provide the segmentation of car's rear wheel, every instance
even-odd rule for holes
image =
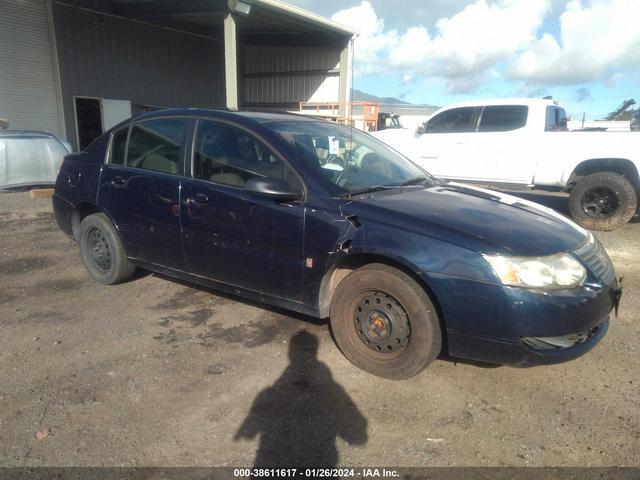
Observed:
[[[396,269],[383,264],[370,264],[353,271],[338,286],[331,302],[330,320],[333,335],[338,346],[345,356],[356,366],[377,376],[397,380],[412,377],[428,366],[440,353],[442,343],[440,325],[435,307],[424,289],[408,275]]]
[[[136,269],[127,258],[119,237],[113,225],[107,216],[101,212],[87,216],[82,221],[80,225],[78,242],[83,262],[88,272],[96,281],[108,285],[120,283],[133,275]]]
[[[581,225],[592,230],[607,231],[612,230],[628,222],[634,215],[638,207],[637,195],[634,186],[625,176],[612,172],[599,172],[584,177],[579,180],[571,192],[569,199],[569,207],[572,218]]]

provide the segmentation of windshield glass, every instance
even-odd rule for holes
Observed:
[[[267,125],[294,147],[301,157],[326,178],[338,194],[345,195],[368,191],[379,190],[413,184],[435,184],[436,180],[419,167],[378,140],[352,127],[328,122],[305,122],[289,122],[271,123]]]

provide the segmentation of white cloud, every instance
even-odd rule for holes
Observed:
[[[636,21],[640,16],[640,2],[636,0],[594,0],[590,2],[570,0],[560,18],[561,35],[559,41],[548,33],[532,44],[528,50],[519,55],[507,72],[511,78],[524,80],[529,83],[573,84],[598,80],[612,81],[616,75],[611,69],[618,68],[636,68],[640,66],[640,30]]]
[[[431,29],[421,25],[410,26],[403,30],[387,29],[369,1],[364,0],[358,5],[338,12],[331,18],[363,32],[357,39],[355,49],[356,75],[398,73],[406,84],[424,76],[445,81],[448,91],[458,93],[476,91],[489,80],[503,79],[521,81],[524,86],[579,85],[595,81],[610,85],[620,77],[622,72],[640,68],[640,28],[636,25],[640,14],[640,0],[473,0],[463,9],[450,17],[439,19]],[[543,30],[547,17],[559,14],[560,34],[557,38]],[[398,9],[404,8],[402,3],[397,1]]]
[[[467,91],[476,89],[482,82],[485,73],[535,41],[537,32],[550,8],[550,0],[502,0],[491,4],[484,0],[477,0],[458,13],[448,18],[439,19],[432,34],[425,26],[413,26],[400,33],[396,30],[385,30],[383,20],[378,18],[370,2],[362,0],[361,5],[337,12],[331,19],[353,27],[363,33],[356,41],[356,75],[396,72],[415,78],[420,76],[445,77],[450,91]]]
[[[355,44],[356,74],[365,75],[383,72],[381,66],[386,64],[388,51],[399,41],[395,30],[385,31],[383,20],[378,18],[374,9],[369,1],[363,0],[361,4],[338,12],[331,17],[334,21],[351,27],[360,32]]]

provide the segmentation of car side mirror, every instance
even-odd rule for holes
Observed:
[[[262,197],[269,198],[280,201],[291,201],[300,199],[302,196],[302,192],[300,189],[293,187],[287,182],[279,179],[268,177],[253,177],[246,182],[244,188],[245,191],[252,195]]]
[[[416,135],[421,135],[427,133],[428,123],[429,122],[424,122],[418,126],[416,131]]]

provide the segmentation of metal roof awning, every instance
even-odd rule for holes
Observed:
[[[142,22],[149,23],[218,39],[222,39],[222,22],[230,11],[241,12],[248,10],[248,14],[237,13],[238,34],[250,43],[276,42],[282,44],[305,44],[309,45],[333,43],[343,45],[357,33],[348,27],[321,16],[278,0],[111,0],[107,1],[85,0],[54,0],[55,2]]]
[[[357,31],[319,15],[313,13],[278,0],[252,0],[257,4],[274,10],[283,13],[300,18],[347,35],[351,37],[358,34]]]

